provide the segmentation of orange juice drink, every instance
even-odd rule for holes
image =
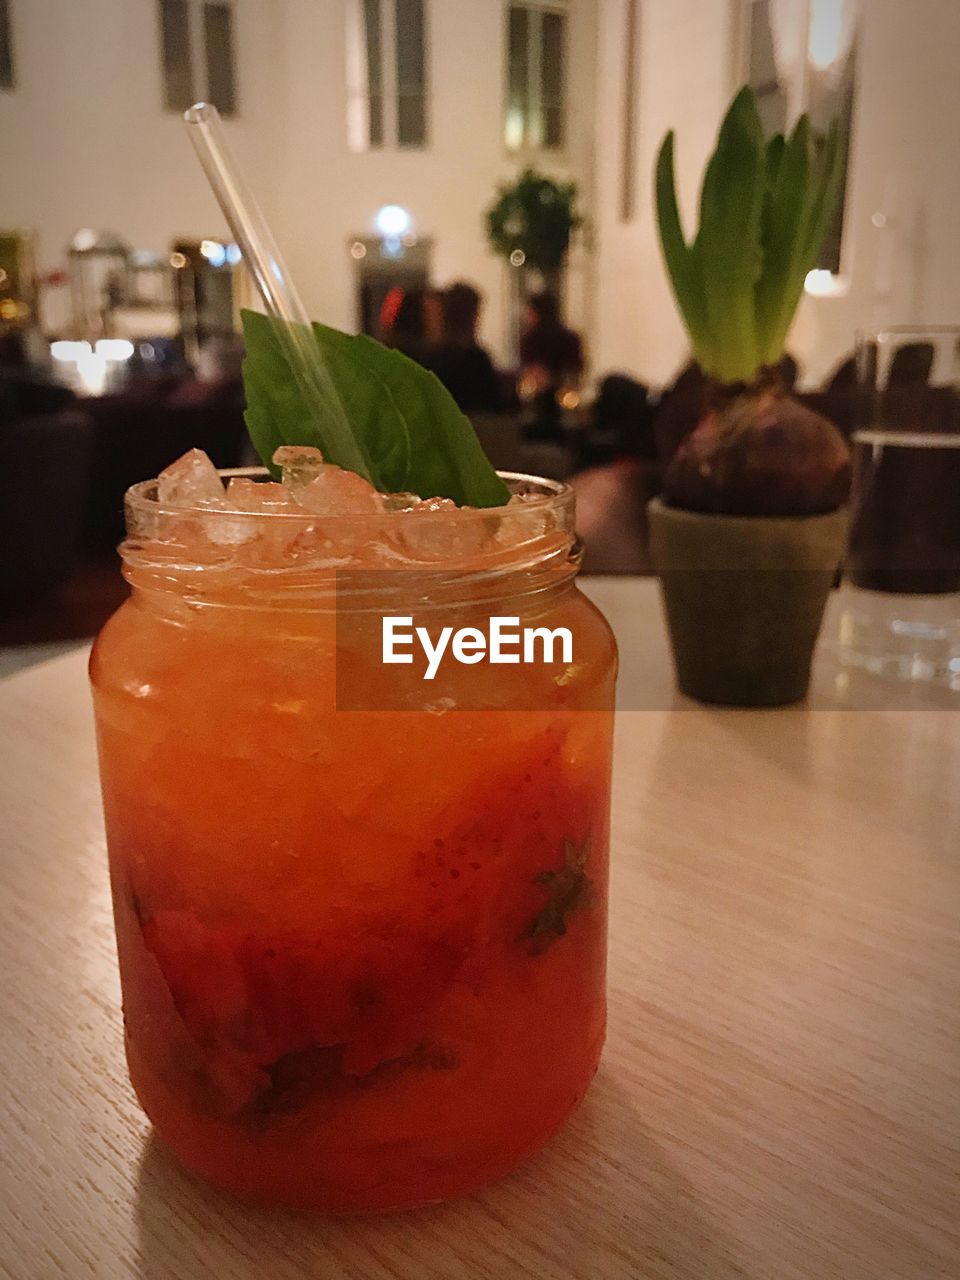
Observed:
[[[187,1167],[221,1188],[261,1202],[334,1211],[371,1211],[430,1202],[476,1189],[537,1151],[584,1096],[604,1040],[607,855],[615,644],[606,622],[573,583],[578,562],[569,489],[512,476],[510,505],[483,512],[377,494],[358,478],[328,467],[294,503],[284,486],[243,476],[224,488],[208,465],[189,455],[160,479],[131,490],[123,555],[132,595],[96,640],[91,665],[131,1080],[158,1136]],[[493,613],[572,634],[573,652],[537,665],[447,660],[429,681],[418,653],[406,667],[385,665],[369,621],[381,613],[430,620],[480,628]]]

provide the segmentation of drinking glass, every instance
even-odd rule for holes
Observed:
[[[521,487],[537,501],[518,509],[325,517],[163,507],[154,481],[133,487],[127,499],[128,538],[121,548],[132,595],[97,638],[91,663],[130,1076],[157,1135],[189,1168],[227,1191],[268,1203],[333,1211],[376,1211],[460,1195],[509,1170],[540,1147],[581,1099],[597,1067],[605,1026],[606,882],[615,644],[607,622],[574,585],[579,559],[569,488],[526,478]],[[414,699],[410,680],[395,705],[367,623],[388,601],[390,611],[478,624],[491,613],[573,631],[574,659],[563,670],[452,664]],[[380,546],[398,563],[413,540],[445,551],[428,592],[422,576],[402,567],[354,577],[337,568],[355,547]],[[532,533],[487,556],[484,529],[528,521]]]
[[[851,529],[840,618],[840,662],[900,680],[939,682],[960,690],[960,327],[929,327],[920,329],[892,328],[859,336]]]

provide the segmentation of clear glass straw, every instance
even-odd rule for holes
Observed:
[[[369,463],[354,434],[342,402],[327,369],[300,296],[294,286],[268,226],[226,146],[221,118],[216,106],[201,102],[190,107],[183,117],[198,158],[270,315],[283,322],[277,329],[288,362],[308,410],[321,432],[321,438],[333,442],[336,463],[371,480]]]

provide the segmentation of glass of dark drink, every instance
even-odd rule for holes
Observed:
[[[861,335],[858,345],[858,376],[853,413],[854,480],[851,529],[840,637],[841,661],[886,677],[944,683],[960,692],[960,328],[893,328]]]

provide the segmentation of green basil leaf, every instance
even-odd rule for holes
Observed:
[[[316,323],[313,332],[331,380],[344,405],[361,453],[369,462],[372,482],[383,492],[414,492],[423,497],[447,497],[461,505],[481,507],[504,505],[510,495],[483,452],[472,425],[437,378],[410,359],[362,335],[349,335]],[[250,437],[268,467],[279,443],[318,446],[328,461],[342,466],[335,443],[325,436],[322,423],[315,421],[306,406],[277,334],[278,319],[244,310],[246,419]]]

